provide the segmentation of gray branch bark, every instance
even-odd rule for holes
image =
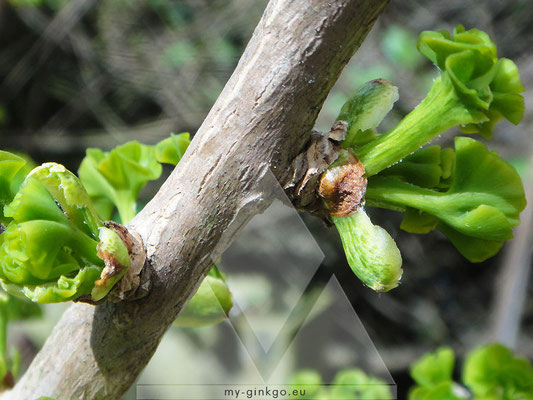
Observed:
[[[5,399],[33,399],[43,395],[60,399],[117,399],[128,389],[151,358],[165,332],[196,288],[213,260],[218,257],[241,226],[268,206],[268,194],[259,184],[270,169],[282,185],[287,181],[292,160],[302,151],[323,102],[342,69],[360,45],[388,0],[271,0],[234,73],[194,138],[185,156],[155,197],[128,227],[139,232],[145,244],[152,275],[152,289],[147,297],[134,302],[108,303],[96,307],[75,303],[65,313],[26,373],[13,390],[5,395]]]

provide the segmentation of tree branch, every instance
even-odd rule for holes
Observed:
[[[114,304],[108,303],[96,307],[76,303],[66,311],[42,349],[13,391],[5,394],[6,399],[31,399],[45,395],[63,399],[104,399],[119,398],[130,386],[153,355],[163,335],[211,265],[212,259],[218,257],[241,226],[268,206],[268,193],[259,184],[270,169],[282,185],[288,178],[291,162],[302,150],[325,98],[343,68],[367,34],[388,0],[271,0],[234,73],[193,140],[184,158],[154,198],[128,227],[140,233],[145,243],[152,277],[152,289],[148,296],[137,301]]]

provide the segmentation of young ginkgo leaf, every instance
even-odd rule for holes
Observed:
[[[77,177],[60,164],[47,163],[32,170],[27,176],[11,202],[4,207],[5,216],[11,221],[0,237],[0,281],[5,290],[12,294],[26,297],[36,302],[47,303],[71,300],[90,294],[104,270],[105,262],[98,256],[97,248],[106,245],[100,234],[103,224],[96,212],[85,189]],[[128,253],[124,243],[120,241],[112,253],[115,258]],[[110,290],[112,286],[107,286],[105,294]]]
[[[512,227],[519,223],[519,215],[526,205],[524,193],[520,178],[514,168],[495,153],[488,150],[485,145],[470,138],[460,137],[455,139],[456,163],[451,183],[446,192],[417,186],[396,177],[376,177],[369,182],[366,194],[369,203],[375,202],[381,206],[389,205],[393,208],[416,209],[435,217],[438,222],[437,226],[454,244],[463,255],[473,262],[481,261],[495,254],[505,240],[512,238]]]
[[[446,32],[422,32],[418,43],[419,51],[437,65],[442,75],[436,79],[426,98],[393,129],[355,150],[369,177],[398,162],[453,126],[463,126],[467,132],[480,132],[489,138],[493,125],[503,117],[516,124],[522,119],[524,108],[524,100],[520,94],[523,90],[516,65],[509,59],[497,59],[495,46],[486,33],[475,29],[467,31],[461,26],[457,26],[452,35]]]
[[[88,149],[86,155],[81,164],[78,172],[79,176],[89,195],[95,202],[99,215],[104,219],[110,219],[114,206],[118,210],[122,223],[128,223],[137,213],[136,207],[138,195],[140,191],[148,181],[157,179],[161,175],[162,169],[161,164],[157,161],[153,147],[133,141],[117,147],[110,152],[105,152],[98,149]]]
[[[190,137],[189,133],[182,133],[177,135],[172,133],[171,136],[161,141],[155,145],[155,149],[156,159],[161,163],[165,163],[173,165],[177,165],[183,156],[190,143]]]

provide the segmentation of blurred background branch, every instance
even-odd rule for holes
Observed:
[[[491,325],[488,334],[489,341],[502,343],[511,348],[517,348],[522,317],[527,301],[527,290],[529,283],[531,264],[531,253],[533,214],[533,207],[529,206],[523,213],[521,217],[521,225],[516,228],[514,241],[508,246],[507,251],[502,261],[501,268],[496,285]],[[529,205],[533,204],[533,163],[530,159],[530,166],[525,179],[525,190]]]

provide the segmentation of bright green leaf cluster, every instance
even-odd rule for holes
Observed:
[[[462,126],[469,133],[479,132],[490,138],[494,124],[503,117],[516,124],[522,120],[524,109],[524,100],[520,94],[523,90],[516,65],[510,60],[504,58],[498,59],[496,55],[496,47],[485,32],[474,29],[467,31],[461,26],[454,28],[453,36],[444,31],[436,32],[426,31],[421,34],[418,44],[419,51],[433,62],[440,68],[441,76],[435,80],[434,84],[426,98],[391,131],[380,136],[374,141],[356,149],[356,153],[367,171],[367,176],[371,176],[401,160],[453,126]]]
[[[153,146],[146,145],[133,141],[117,147],[109,152],[94,148],[88,149],[78,171],[79,176],[101,217],[106,220],[110,220],[115,206],[118,211],[122,223],[124,224],[130,221],[137,213],[137,200],[139,193],[148,181],[159,179],[162,172],[161,163],[177,164],[183,155],[189,143],[189,133],[184,133],[179,135],[173,135]]]
[[[522,120],[524,111],[524,98],[519,94],[525,91],[520,81],[518,70],[514,62],[505,58],[498,59],[496,46],[485,32],[475,29],[465,31],[464,27],[460,25],[454,29],[452,36],[446,31],[433,32],[429,31],[421,33],[418,45],[420,52],[433,62],[437,66],[448,74],[459,96],[470,107],[483,113],[486,117],[478,123],[473,123],[463,127],[464,131],[472,133],[477,132],[488,138],[492,136],[492,128],[502,117],[517,125]]]
[[[106,239],[101,237],[103,222],[97,214],[86,191],[77,177],[60,164],[47,163],[33,169],[26,177],[9,203],[3,207],[3,218],[8,223],[5,230],[0,236],[0,281],[5,290],[15,295],[24,296],[36,302],[45,303],[66,301],[90,294],[104,267],[104,261],[97,256],[97,247],[105,245]],[[105,294],[112,288],[108,286]],[[121,241],[121,245],[124,250],[125,246]]]
[[[298,371],[291,377],[290,381],[291,389],[299,392],[298,399],[313,399],[317,400],[340,399],[380,399],[384,400],[393,398],[388,384],[376,377],[368,375],[361,370],[356,368],[350,368],[338,372],[329,386],[324,384],[320,375],[317,371],[309,369]]]
[[[519,224],[519,216],[526,204],[522,183],[513,167],[474,139],[459,136],[455,141],[455,149],[442,149],[438,146],[422,147],[451,127],[458,126],[467,133],[478,132],[489,138],[496,122],[504,118],[516,124],[522,119],[524,110],[523,90],[516,65],[510,60],[497,57],[495,45],[485,32],[474,29],[467,31],[459,25],[452,34],[445,32],[423,32],[418,42],[418,50],[440,68],[441,75],[435,82],[426,98],[393,129],[385,134],[376,133],[376,128],[397,99],[397,90],[389,81],[377,80],[367,83],[343,106],[337,120],[347,124],[346,139],[340,144],[355,153],[364,168],[368,183],[365,200],[367,205],[392,209],[405,213],[401,228],[411,233],[427,233],[436,228],[446,235],[463,255],[472,262],[480,262],[496,254],[506,240],[512,239],[512,228]],[[349,264],[362,282],[376,290],[387,290],[397,285],[401,274],[401,260],[397,247],[388,234],[376,235],[382,231],[368,221],[364,226],[373,228],[374,235],[360,234],[364,211],[360,209],[355,215],[332,218],[341,236]],[[382,261],[394,255],[396,266]]]
[[[366,198],[370,205],[374,202],[380,206],[403,210],[409,210],[402,224],[402,228],[408,231],[418,233],[428,231],[435,227],[442,231],[465,257],[473,262],[483,261],[497,253],[505,241],[512,238],[512,227],[519,224],[519,214],[525,208],[526,202],[520,178],[514,168],[480,142],[466,137],[457,137],[455,141],[455,166],[450,180],[442,179],[434,186],[415,185],[407,179],[417,174],[406,176],[402,168],[392,167],[384,177],[377,176],[369,181]],[[422,167],[426,172],[430,172],[429,168]]]
[[[18,295],[22,294],[34,301],[47,303],[69,300],[90,292],[95,280],[99,277],[103,262],[96,256],[96,247],[98,243],[98,228],[102,223],[92,207],[88,196],[78,179],[60,164],[48,163],[34,169],[25,179],[12,201],[4,207],[4,217],[12,219],[0,237],[0,277],[2,284],[7,291]]]
[[[466,399],[481,400],[524,400],[533,399],[533,367],[530,362],[523,358],[513,356],[510,350],[504,346],[495,344],[480,347],[467,356],[462,370],[462,380],[466,388],[453,381],[453,371],[455,361],[453,351],[449,348],[442,348],[423,357],[412,366],[411,375],[416,383],[409,393],[409,400],[462,400]],[[473,393],[473,397],[468,394]]]
[[[87,154],[80,166],[78,174],[89,194],[94,200],[100,214],[105,219],[110,219],[113,207],[116,206],[121,217],[123,223],[132,219],[137,212],[136,207],[136,201],[140,191],[148,181],[157,179],[161,175],[162,169],[161,164],[157,161],[152,147],[135,142],[129,142],[114,149],[109,153],[93,148],[87,150]]]
[[[177,163],[182,156],[189,142],[189,134],[173,135],[154,146],[142,145],[136,142],[129,142],[107,153],[97,149],[89,149],[80,169],[82,181],[60,164],[50,163],[34,168],[28,160],[15,154],[0,151],[0,221],[3,225],[0,237],[0,284],[10,293],[26,297],[36,302],[48,303],[72,300],[81,297],[94,301],[102,300],[126,272],[130,264],[129,254],[126,246],[116,232],[104,226],[103,218],[108,219],[114,207],[118,209],[122,222],[127,222],[135,215],[137,195],[147,181],[159,178],[162,170],[161,162]]]

